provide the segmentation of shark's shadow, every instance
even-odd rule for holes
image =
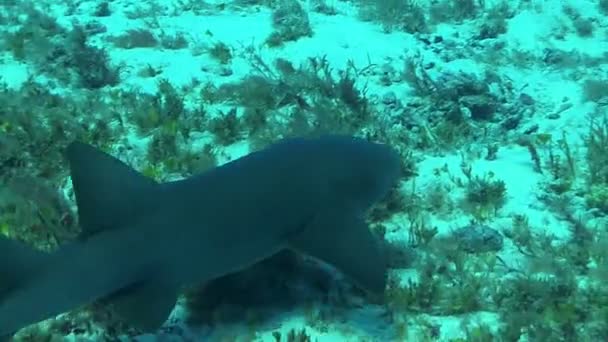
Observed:
[[[285,250],[242,271],[221,277],[199,287],[188,289],[185,294],[186,319],[189,324],[210,324],[219,322],[226,323],[238,323],[251,318],[252,313],[260,321],[271,320],[283,312],[304,308],[312,303],[319,305],[331,304],[332,311],[347,310],[356,298],[363,299],[367,297],[366,293],[357,289],[351,281],[341,276],[330,267],[312,259],[290,250]]]
[[[185,290],[184,301],[186,312],[186,321],[191,325],[212,325],[217,322],[228,323],[240,323],[250,318],[252,312],[259,321],[271,321],[283,313],[308,307],[312,304],[330,310],[332,314],[346,313],[367,304],[378,307],[384,304],[385,299],[372,295],[358,287],[350,278],[343,276],[332,267],[315,259],[288,249],[286,249],[271,257],[257,263],[246,269],[213,280],[204,285]],[[415,251],[406,245],[397,243],[390,243],[379,236],[388,256],[389,267],[398,269],[409,268],[416,258]]]

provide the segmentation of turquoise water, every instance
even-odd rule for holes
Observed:
[[[0,331],[7,329],[9,319],[21,315],[47,320],[20,328],[15,341],[63,340],[290,341],[600,341],[607,340],[606,215],[608,208],[608,127],[606,120],[608,97],[608,1],[371,1],[294,0],[272,1],[105,1],[59,2],[4,0],[0,5],[0,228],[5,257],[0,265],[3,286],[0,291]],[[110,299],[105,292],[80,307],[53,317],[41,314],[44,301],[64,303],[70,287],[51,288],[36,280],[61,274],[69,284],[86,284],[84,274],[69,266],[87,258],[58,262],[55,256],[119,225],[108,217],[92,231],[83,230],[83,208],[78,206],[65,150],[72,141],[85,142],[115,157],[157,183],[172,182],[224,165],[286,138],[303,137],[314,139],[329,134],[356,136],[392,147],[399,155],[402,170],[387,196],[360,214],[387,257],[385,293],[369,293],[340,268],[290,249],[205,284],[189,284],[180,291],[175,307],[161,327],[143,331],[105,303],[134,297],[134,287],[123,288]],[[362,256],[368,251],[346,246],[353,232],[345,228],[343,239],[334,237],[336,249]],[[28,289],[40,289],[41,300],[23,294]],[[108,170],[91,168],[102,184]],[[225,215],[236,213],[235,202],[228,202]],[[21,310],[7,312],[8,303],[19,302]],[[128,197],[128,183],[116,201]],[[108,272],[93,262],[90,269]],[[153,304],[161,295],[145,297]],[[15,247],[14,239],[29,245]]]

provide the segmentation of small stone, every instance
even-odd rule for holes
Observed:
[[[469,253],[477,253],[496,252],[502,249],[504,241],[503,240],[503,236],[496,230],[486,225],[478,224],[472,224],[457,230],[453,233],[454,238],[458,241],[459,247],[463,250]]]
[[[382,103],[385,105],[392,105],[396,103],[397,102],[397,98],[395,93],[391,91],[389,91],[382,96]]]

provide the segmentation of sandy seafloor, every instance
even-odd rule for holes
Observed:
[[[146,0],[141,1],[119,0],[110,1],[111,15],[103,17],[91,16],[100,0],[72,1],[70,16],[65,16],[67,4],[53,1],[48,10],[60,25],[69,27],[76,21],[83,23],[95,22],[105,29],[91,38],[91,43],[106,49],[113,64],[121,66],[120,83],[114,87],[155,92],[158,78],[165,78],[177,87],[212,81],[217,84],[237,80],[252,72],[250,64],[238,52],[255,45],[265,59],[285,58],[297,65],[312,56],[326,56],[333,68],[344,69],[349,62],[362,67],[371,64],[402,71],[406,59],[415,56],[426,63],[435,63],[430,73],[466,72],[471,75],[479,75],[489,70],[508,80],[510,88],[522,90],[534,100],[534,109],[526,114],[518,131],[533,128],[537,132],[567,139],[581,174],[585,172],[585,152],[584,137],[589,128],[589,118],[606,108],[608,97],[592,102],[583,95],[583,80],[590,78],[608,80],[608,16],[599,12],[598,1],[585,0],[509,1],[514,13],[507,21],[506,31],[493,39],[476,41],[477,23],[484,16],[435,25],[429,33],[413,34],[396,29],[387,33],[378,22],[361,20],[355,4],[345,1],[326,1],[337,10],[334,16],[312,11],[309,1],[300,1],[309,14],[313,34],[274,48],[264,46],[264,41],[272,30],[271,9],[258,5],[228,6],[220,11],[221,1],[208,1],[196,11],[184,10],[186,4],[198,1]],[[498,315],[490,311],[441,316],[416,312],[404,314],[411,323],[407,337],[396,337],[389,322],[384,321],[381,307],[363,303],[360,308],[334,319],[325,316],[322,330],[299,309],[277,313],[270,319],[253,327],[239,323],[189,328],[179,321],[183,307],[177,306],[167,324],[166,332],[137,336],[136,341],[180,341],[186,339],[196,341],[274,341],[273,332],[304,328],[314,341],[353,341],[426,340],[447,341],[465,337],[463,324],[479,322],[498,327]],[[494,159],[469,158],[474,175],[490,174],[504,182],[507,190],[506,202],[495,215],[483,223],[499,231],[508,230],[515,214],[526,213],[531,227],[566,240],[570,233],[569,222],[540,199],[551,176],[537,171],[527,148],[512,141],[502,144]],[[416,152],[418,175],[402,184],[402,191],[424,192],[437,184],[453,184],[455,178],[463,179],[461,164],[464,155],[483,150],[474,140],[454,148]],[[189,45],[181,49],[145,48],[123,49],[115,47],[106,37],[117,36],[130,28],[151,26],[154,33],[183,33]],[[390,109],[382,99],[391,91],[398,101],[407,106],[413,97],[413,87],[401,78],[387,85],[379,83],[379,77],[361,75],[370,99],[374,106],[388,115],[399,115],[399,106]],[[43,84],[53,83],[44,75],[38,75],[36,66],[12,57],[8,50],[0,51],[0,81],[12,89],[17,89],[31,77]],[[465,226],[473,219],[456,207],[446,214],[428,212],[428,224],[437,228],[439,235],[447,235],[455,229]],[[601,224],[605,218],[584,205],[585,179],[581,176],[577,183],[581,190],[572,203],[576,215],[586,222]],[[398,212],[384,222],[389,240],[407,242],[407,216]],[[229,64],[221,66],[202,49],[219,40],[237,51]],[[583,37],[577,34],[564,10],[565,4],[569,4],[579,12],[580,17],[592,18],[593,33]],[[559,51],[574,58],[573,66],[561,67],[538,63],[549,51]],[[522,255],[507,237],[498,255],[508,265],[519,265]],[[248,153],[247,143],[239,142],[224,147],[222,155],[227,161]],[[435,336],[417,335],[416,317],[420,317],[440,328]],[[481,55],[491,50],[503,56],[523,55],[516,64],[506,57],[496,64]],[[161,72],[157,78],[142,78],[135,72],[148,64]],[[147,140],[134,132],[126,139],[134,146],[145,146]],[[390,271],[405,282],[416,270],[404,269]],[[453,186],[449,198],[456,203],[463,197],[463,189]],[[95,336],[72,335],[65,340],[97,340]],[[131,18],[128,12],[149,11],[140,18]],[[428,43],[438,36],[443,38],[442,44]],[[590,58],[599,61],[591,66],[583,65]],[[70,88],[56,89],[58,93],[69,94]],[[180,334],[174,334],[170,326],[179,326]],[[493,276],[504,276],[498,268]],[[525,58],[533,60],[527,66]]]

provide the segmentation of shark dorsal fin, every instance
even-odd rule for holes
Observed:
[[[83,231],[81,238],[85,238],[106,229],[118,228],[126,225],[137,217],[145,207],[149,206],[155,196],[151,196],[157,183],[139,173],[121,161],[92,146],[78,142],[72,142],[67,149],[67,157],[69,161],[72,180],[78,209],[79,221]]]

